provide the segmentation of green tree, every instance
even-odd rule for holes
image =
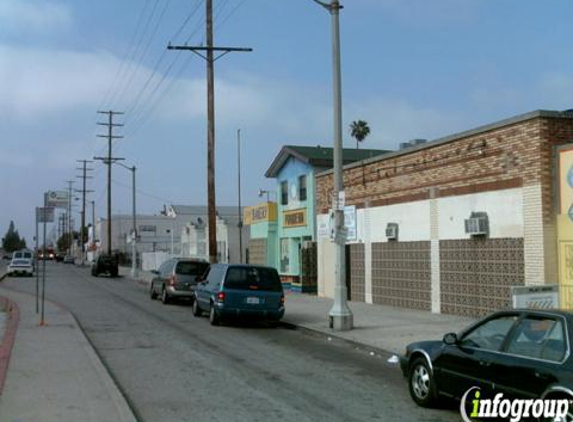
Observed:
[[[5,235],[2,239],[2,247],[6,252],[10,253],[21,249],[26,247],[25,239],[20,239],[19,233],[15,228],[13,221],[10,221],[8,230]]]
[[[370,133],[370,129],[367,122],[363,120],[358,120],[352,122],[350,126],[350,132],[352,137],[356,139],[356,144],[358,150],[359,147],[359,143],[364,141],[364,140]]]

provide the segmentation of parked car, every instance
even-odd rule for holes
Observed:
[[[193,315],[198,316],[208,311],[211,325],[217,325],[224,318],[246,316],[278,322],[284,315],[285,309],[285,298],[281,282],[276,269],[268,267],[249,265],[215,264],[210,266],[196,290],[193,305]]]
[[[118,277],[118,261],[116,256],[112,254],[105,254],[101,253],[92,263],[91,272],[92,276],[98,277],[101,274],[107,273],[112,277]]]
[[[472,325],[458,334],[452,333],[446,334],[442,341],[427,341],[414,343],[407,346],[405,353],[399,360],[403,374],[407,379],[411,398],[419,405],[425,407],[433,406],[442,396],[460,399],[470,388],[480,388],[482,397],[491,397],[500,392],[511,398],[540,398],[573,399],[573,359],[570,340],[573,333],[573,314],[562,311],[513,310],[494,313]]]
[[[34,273],[34,267],[32,259],[26,258],[13,258],[10,264],[8,265],[7,274],[11,276],[23,275],[26,276],[32,276]]]
[[[4,255],[3,256],[3,260],[10,260],[12,259],[12,255],[10,254],[6,254]]]
[[[151,281],[150,290],[150,295],[151,299],[155,299],[160,295],[161,299],[164,304],[170,303],[175,298],[181,299],[182,298],[194,300],[194,291],[200,278],[209,266],[208,261],[189,258],[172,258],[163,263],[157,271],[152,271],[155,276]]]
[[[71,255],[65,255],[63,259],[63,263],[66,264],[74,264],[75,262],[75,258]]]
[[[55,256],[55,261],[58,262],[64,262],[65,255],[64,253],[58,252]]]

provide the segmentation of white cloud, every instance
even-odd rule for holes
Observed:
[[[27,119],[44,115],[52,115],[81,107],[91,107],[94,111],[110,84],[117,65],[117,59],[106,53],[83,53],[79,52],[14,48],[0,45],[0,78],[3,82],[0,86],[0,114],[16,119]]]
[[[11,30],[44,31],[54,29],[60,29],[69,25],[72,20],[71,12],[64,4],[48,1],[40,0],[2,0],[0,3],[0,26],[6,29]]]

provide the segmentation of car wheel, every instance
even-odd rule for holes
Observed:
[[[202,315],[202,311],[199,306],[198,303],[197,299],[195,297],[195,300],[193,300],[192,307],[192,312],[195,317],[199,317]]]
[[[150,298],[153,300],[157,299],[158,295],[154,288],[153,284],[152,282],[150,289]]]
[[[168,304],[170,303],[170,299],[166,289],[163,287],[161,296],[161,300],[163,304]]]
[[[423,407],[431,407],[436,404],[435,385],[435,381],[430,370],[426,359],[422,357],[417,357],[411,364],[408,379],[409,389],[412,399],[419,405]]]
[[[211,325],[216,326],[220,324],[220,317],[216,312],[214,304],[211,304],[209,319]]]

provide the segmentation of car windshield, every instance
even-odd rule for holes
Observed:
[[[252,290],[273,291],[277,292],[282,290],[282,286],[276,270],[270,268],[256,267],[231,267],[228,271],[225,280],[225,287],[230,289],[247,290]]]
[[[176,274],[185,275],[190,275],[195,276],[200,275],[204,273],[209,264],[205,262],[181,261],[177,263],[176,270]]]

